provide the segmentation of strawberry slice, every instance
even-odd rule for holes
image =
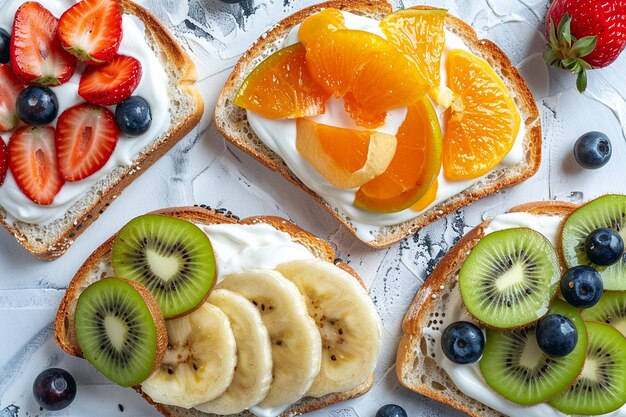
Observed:
[[[107,108],[87,103],[83,103],[67,109],[58,119],[55,138],[57,155],[61,176],[67,181],[78,181],[91,175],[104,166],[113,152],[117,143],[119,134],[114,115]]]
[[[142,68],[140,62],[136,59],[132,57],[122,55],[118,55],[108,63],[102,66],[93,66],[88,68],[83,75],[80,81],[78,94],[88,102],[105,106],[117,104],[131,96],[139,84],[142,74]]]
[[[68,9],[60,18],[57,32],[62,44],[65,49],[80,60],[92,65],[97,65],[111,60],[116,54],[122,39],[122,14],[116,0],[83,0]]]
[[[68,81],[74,73],[76,65],[76,58],[64,50],[59,40],[56,36],[58,21],[50,12],[37,2],[26,2],[16,11],[11,40],[10,50],[11,64],[16,74],[24,83],[47,85],[59,85]]]
[[[8,132],[15,128],[19,122],[16,110],[16,102],[18,94],[25,88],[22,83],[13,72],[10,66],[0,64],[0,132]]]
[[[54,143],[55,129],[49,126],[37,127],[23,126],[14,133],[9,142],[8,149],[10,169],[19,187],[27,197],[37,204],[42,205],[47,205],[51,204],[63,185],[64,182],[58,171],[56,153]]]
[[[4,182],[4,181],[8,167],[8,153],[6,145],[4,141],[0,137],[0,187]]]

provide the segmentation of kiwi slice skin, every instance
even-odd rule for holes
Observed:
[[[626,259],[623,255],[617,263],[607,267],[594,264],[590,261],[585,251],[584,244],[587,237],[593,230],[603,227],[611,228],[619,233],[626,240],[626,195],[605,195],[587,203],[572,212],[565,221],[561,233],[561,255],[568,268],[579,265],[588,265],[594,267],[602,276],[605,290],[612,291],[626,291]]]
[[[551,244],[543,235],[529,228],[513,228],[495,232],[483,237],[472,250],[466,259],[459,273],[459,285],[463,302],[473,317],[488,328],[501,329],[514,329],[523,327],[535,322],[547,312],[550,301],[555,296],[560,280],[560,267],[557,254]]]
[[[568,355],[561,357],[552,357],[542,352],[537,343],[534,326],[519,330],[507,331],[487,330],[487,340],[480,364],[480,370],[487,384],[502,396],[518,404],[525,405],[534,405],[545,401],[557,395],[567,388],[578,376],[582,370],[585,359],[588,343],[586,327],[577,309],[561,300],[556,299],[550,309],[548,314],[560,314],[570,319],[574,324],[578,333],[578,341],[574,350]]]
[[[604,292],[597,304],[590,308],[582,310],[581,314],[584,320],[589,321],[596,321],[606,323],[617,330],[626,337],[626,292]]]
[[[125,387],[136,385],[144,381],[161,363],[167,348],[167,333],[164,319],[156,301],[147,289],[137,282],[116,278],[105,278],[90,285],[80,295],[77,302],[74,322],[78,344],[84,357],[99,371],[113,382]]]
[[[586,415],[601,415],[617,410],[623,406],[626,400],[626,338],[615,329],[603,323],[593,322],[586,322],[589,335],[589,346],[586,363],[582,373],[575,383],[560,395],[548,403],[565,414]]]
[[[175,318],[192,312],[204,302],[215,284],[217,272],[215,257],[211,243],[207,235],[196,225],[188,221],[161,215],[150,214],[136,217],[120,230],[113,243],[111,256],[113,269],[117,276],[139,282],[147,288],[156,299],[165,319]]]

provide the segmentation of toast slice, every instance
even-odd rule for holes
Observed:
[[[489,62],[505,83],[515,102],[526,130],[523,144],[524,160],[515,165],[495,170],[460,193],[400,224],[380,227],[373,239],[364,243],[376,248],[387,247],[428,224],[478,199],[494,193],[503,188],[517,184],[533,175],[540,166],[542,133],[539,115],[534,99],[523,78],[504,53],[490,40],[478,39],[475,31],[467,24],[458,18],[448,14],[445,23],[445,28],[463,39],[473,53]],[[241,57],[227,81],[217,102],[215,114],[216,127],[227,140],[271,169],[280,173],[288,180],[304,190],[332,215],[354,234],[358,236],[355,227],[348,216],[302,183],[279,156],[267,147],[252,129],[247,119],[246,110],[233,104],[237,92],[248,74],[264,59],[277,50],[278,41],[284,39],[292,28],[307,17],[325,8],[332,7],[379,20],[391,11],[391,6],[384,1],[352,0],[338,0],[319,4],[300,11],[284,19],[257,40],[247,53]],[[422,6],[418,8],[427,9],[431,7]]]
[[[170,216],[200,224],[214,224],[218,223],[233,224],[244,224],[267,223],[291,236],[292,240],[305,246],[314,256],[327,262],[331,262],[350,273],[364,287],[364,283],[355,271],[345,263],[335,259],[334,249],[328,243],[301,229],[294,224],[281,218],[265,216],[240,219],[235,216],[208,208],[191,207],[158,210],[154,213]],[[54,325],[55,337],[61,349],[73,356],[83,357],[77,342],[74,328],[74,314],[77,300],[81,292],[92,283],[106,276],[103,272],[111,263],[111,250],[115,234],[99,247],[84,263],[73,278],[58,309]],[[363,395],[372,387],[374,379],[373,374],[363,384],[347,392],[330,394],[320,398],[307,397],[294,404],[281,415],[281,417],[291,417],[309,412],[346,400]],[[218,417],[213,414],[204,413],[195,409],[188,409],[155,403],[142,391],[140,386],[133,387],[147,401],[166,417]],[[254,415],[247,411],[236,415],[241,417]]]
[[[401,384],[411,390],[451,406],[473,417],[503,417],[501,413],[466,395],[457,388],[450,377],[429,355],[429,342],[422,330],[429,327],[433,316],[441,316],[445,311],[445,304],[452,291],[458,291],[458,273],[470,251],[484,235],[484,231],[490,221],[486,220],[468,233],[445,255],[417,293],[412,303],[407,310],[402,325],[403,334],[398,347],[396,365],[397,376]],[[524,212],[532,214],[565,217],[578,206],[566,202],[548,201],[524,204],[513,208],[508,212]]]
[[[170,106],[170,129],[157,137],[136,156],[130,165],[117,168],[93,186],[60,218],[47,225],[39,225],[17,221],[12,225],[7,222],[7,213],[0,204],[0,224],[25,248],[36,257],[46,260],[52,260],[64,254],[74,241],[113,201],[128,185],[189,132],[199,122],[204,110],[203,98],[193,84],[197,79],[196,67],[191,59],[169,31],[151,12],[129,0],[118,0],[122,12],[137,19],[144,25],[146,41],[164,68],[169,81],[168,90]]]

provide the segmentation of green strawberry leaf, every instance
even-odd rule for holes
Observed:
[[[570,51],[571,55],[579,58],[587,55],[591,53],[595,49],[597,41],[597,36],[587,36],[580,39],[576,40],[572,47]]]
[[[582,93],[586,90],[587,84],[587,76],[586,72],[583,68],[578,74],[577,81],[576,79],[576,84],[578,91]]]
[[[571,26],[571,17],[569,13],[565,13],[565,14],[561,20],[557,29],[557,38],[564,39],[568,48],[572,45]],[[558,42],[561,43],[563,42]]]

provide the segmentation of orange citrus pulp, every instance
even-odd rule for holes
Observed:
[[[310,42],[321,35],[327,32],[345,28],[345,20],[341,11],[335,8],[328,8],[306,18],[301,24],[298,33],[299,40],[306,46]]]
[[[419,212],[424,211],[428,206],[434,202],[437,196],[438,188],[438,180],[437,177],[424,196],[417,201],[416,203],[411,206],[411,210]]]

